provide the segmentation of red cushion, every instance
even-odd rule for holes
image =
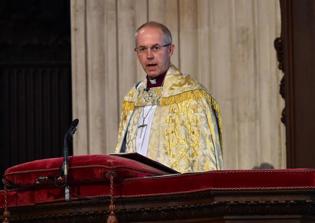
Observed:
[[[78,184],[96,182],[102,182],[107,181],[106,174],[110,171],[115,171],[117,176],[115,180],[119,179],[148,176],[153,176],[166,174],[166,172],[157,169],[136,161],[116,156],[108,155],[83,155],[79,156],[69,157],[69,184]],[[63,157],[58,158],[54,158],[38,160],[33,161],[17,165],[9,168],[5,171],[4,178],[9,185],[18,186],[30,186],[35,185],[39,178],[48,177],[52,182],[61,175],[61,168],[63,161]]]

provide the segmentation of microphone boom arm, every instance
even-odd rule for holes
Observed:
[[[69,145],[71,138],[72,140],[73,135],[76,131],[79,121],[78,119],[74,119],[71,124],[69,128],[65,134],[64,139],[64,149],[63,153],[64,157],[64,161],[63,163],[62,170],[64,178],[65,200],[68,201],[70,200],[70,188],[68,182],[69,163],[68,157],[69,155]]]

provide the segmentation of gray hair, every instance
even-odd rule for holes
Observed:
[[[169,44],[172,43],[172,35],[169,29],[164,25],[160,23],[154,21],[150,21],[143,24],[136,30],[135,35],[135,41],[140,30],[146,27],[152,27],[160,29],[164,35],[164,39],[165,43]],[[137,45],[137,42],[136,43]]]

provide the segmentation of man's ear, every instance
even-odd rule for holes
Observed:
[[[173,44],[171,44],[169,48],[169,55],[172,56],[174,52],[175,48],[175,45]]]

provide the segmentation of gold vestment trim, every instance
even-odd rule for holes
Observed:
[[[203,98],[205,98],[210,102],[211,106],[214,110],[217,115],[219,128],[221,133],[220,136],[220,141],[222,146],[222,135],[221,137],[222,131],[222,119],[221,114],[220,107],[213,97],[210,95],[204,90],[198,89],[197,89],[189,91],[183,92],[177,95],[173,95],[168,97],[161,97],[159,105],[162,106],[166,106],[182,102],[186,100],[192,100],[190,99],[197,100]],[[124,111],[127,112],[133,111],[135,107],[135,102],[125,101],[123,103]]]

